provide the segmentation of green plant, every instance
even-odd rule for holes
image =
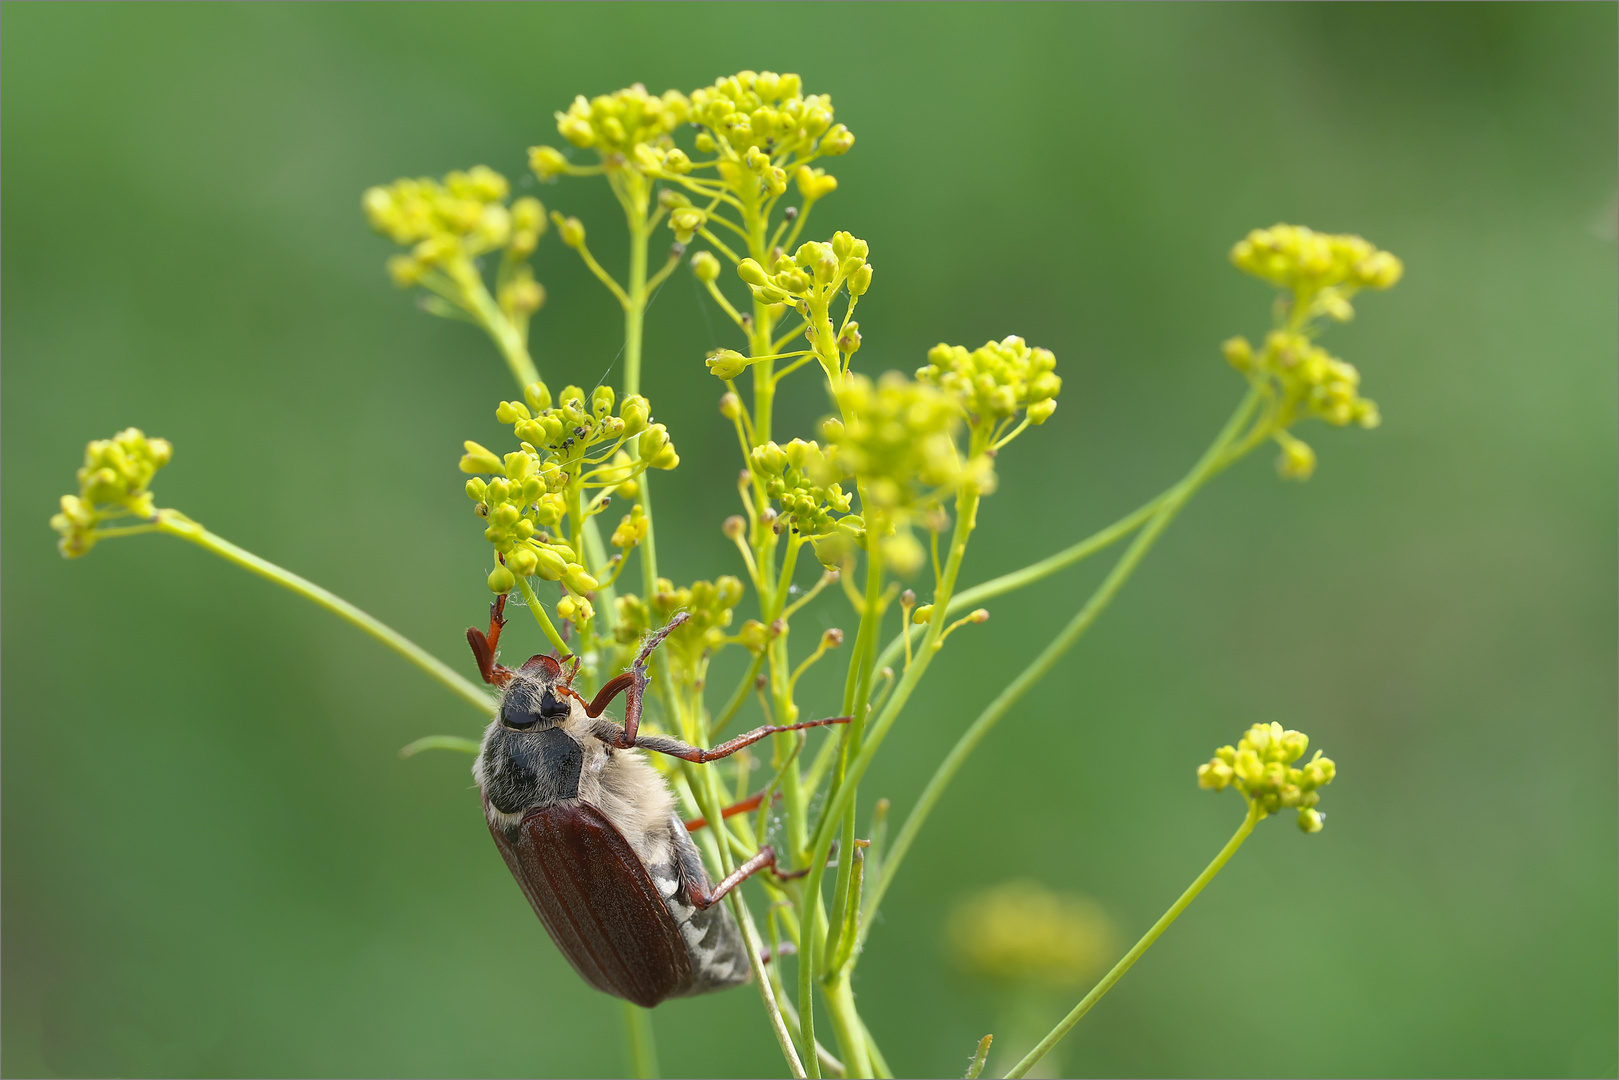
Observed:
[[[798,76],[743,72],[692,92],[651,95],[638,86],[570,106],[557,129],[589,162],[544,145],[530,151],[538,179],[602,177],[623,210],[628,246],[622,281],[595,257],[582,222],[511,194],[506,179],[486,167],[370,189],[362,202],[373,227],[407,250],[388,261],[397,285],[421,289],[426,312],[475,324],[497,345],[519,392],[494,410],[513,442],[496,450],[468,441],[459,468],[492,555],[477,572],[494,594],[516,592],[557,654],[578,656],[582,687],[593,689],[624,668],[644,637],[682,611],[690,616],[655,656],[649,725],[706,747],[755,699],[767,720],[787,725],[803,716],[799,679],[836,650],[846,657],[841,698],[815,710],[852,718],[831,733],[775,735],[759,814],[723,819],[723,806],[748,792],[749,766],[662,765],[687,811],[711,824],[700,836],[716,877],[756,853],[768,834],[797,880],[755,878],[766,904],[761,925],[740,889],[730,899],[749,946],[766,1015],[793,1075],[893,1075],[849,988],[879,907],[928,815],[974,747],[1099,617],[1187,501],[1208,481],[1269,440],[1279,444],[1281,476],[1307,479],[1317,459],[1292,430],[1306,418],[1373,428],[1380,414],[1359,392],[1357,371],[1316,344],[1324,325],[1351,317],[1354,294],[1396,283],[1402,264],[1362,239],[1283,225],[1253,232],[1231,251],[1235,266],[1277,287],[1273,327],[1258,346],[1235,337],[1223,349],[1248,389],[1215,440],[1181,480],[1105,529],[1029,566],[965,589],[958,586],[973,531],[1004,460],[1018,467],[1017,441],[1053,417],[1062,388],[1053,353],[1011,336],[975,349],[939,344],[912,375],[857,371],[862,335],[854,311],[874,282],[869,246],[845,231],[802,241],[812,212],[838,185],[823,167],[855,142],[824,95],[804,95]],[[657,474],[680,465],[672,437],[640,390],[645,312],[652,296],[700,240],[689,269],[736,330],[738,348],[711,352],[705,368],[724,384],[718,407],[740,450],[739,509],[719,530],[736,547],[740,575],[679,585],[659,573],[653,493]],[[889,843],[884,799],[861,821],[860,782],[932,664],[956,631],[988,618],[981,605],[1129,539],[1123,554],[1071,621],[985,709],[945,759]],[[167,443],[132,429],[88,446],[78,488],[52,520],[65,556],[85,555],[100,540],[148,532],[178,535],[317,601],[382,640],[488,717],[493,701],[484,689],[338,597],[219,538],[177,510],[156,508],[149,484],[172,455]],[[1298,769],[1304,736],[1259,724],[1198,772],[1205,787],[1236,786],[1248,805],[1242,828],[1191,888],[1058,1027],[1007,1074],[1020,1077],[1116,982],[1268,814],[1294,808],[1305,832],[1319,831],[1318,789],[1333,778],[1332,762],[1319,756]],[[551,389],[528,351],[529,321],[545,300],[528,261],[551,225],[624,311],[622,385]],[[829,413],[811,440],[775,430],[775,400],[787,392],[824,398]],[[805,607],[841,598],[856,626],[852,641],[835,629],[799,645],[792,628]],[[710,695],[711,663],[731,647],[747,657],[735,686]],[[637,1070],[653,1069],[646,1018],[631,1006],[626,1011]],[[797,948],[795,987],[762,958],[765,940]],[[405,748],[477,751],[475,740],[447,734]],[[669,229],[670,252],[654,271],[649,256],[660,227]],[[615,500],[629,504],[609,533],[600,520]],[[751,588],[753,616],[733,625]],[[674,138],[692,128],[689,151]]]

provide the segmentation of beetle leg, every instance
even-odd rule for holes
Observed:
[[[768,964],[775,958],[797,955],[798,949],[792,941],[783,941],[774,949],[767,945],[761,950],[761,964]]]
[[[722,809],[721,814],[722,819],[727,819],[738,814],[749,812],[758,808],[762,801],[763,791],[738,803]],[[688,832],[693,832],[706,826],[708,821],[703,816],[682,823]],[[778,790],[773,797],[773,803],[780,800],[781,794]]]
[[[706,909],[716,903],[745,880],[767,867],[776,878],[783,880],[790,880],[806,876],[809,872],[808,867],[793,871],[783,871],[778,868],[776,856],[773,847],[765,846],[759,852],[739,866],[711,890],[705,888],[704,882],[684,879],[689,897],[698,909]],[[826,865],[831,868],[837,865],[834,859]]]
[[[503,613],[506,597],[503,593],[491,604],[489,629],[487,635],[475,628],[468,628],[466,636],[479,667],[481,676],[487,684],[499,687],[505,686],[511,679],[513,671],[496,662],[496,652],[501,631],[506,621]]]
[[[646,638],[629,672],[622,673],[606,683],[587,707],[587,716],[597,718],[618,694],[627,691],[623,732],[613,743],[620,749],[634,746],[641,716],[644,691],[648,681],[646,665],[652,651],[657,648],[670,633],[689,619],[689,612],[679,612],[663,627]]]
[[[767,867],[774,870],[776,866],[776,858],[773,848],[765,846],[755,855],[739,866],[711,890],[705,890],[703,882],[686,880],[687,892],[693,904],[699,909],[707,909],[720,901],[726,895],[749,877]]]
[[[848,723],[851,717],[842,716],[787,725],[767,725],[738,736],[711,749],[702,749],[662,736],[647,736],[634,739],[627,744],[651,750],[693,762],[702,763],[724,758],[749,745],[773,734],[823,726]]]

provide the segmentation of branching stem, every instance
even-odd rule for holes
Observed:
[[[896,836],[877,881],[873,883],[862,922],[862,936],[867,932],[881,901],[912,842],[944,790],[989,731],[1031,687],[1041,679],[1100,616],[1186,501],[1226,461],[1225,452],[1247,423],[1258,402],[1258,395],[1250,390],[1213,443],[1187,476],[1152,503],[1157,509],[1116,564],[1062,632],[991,702],[957,742],[935,773]]]
[[[1242,845],[1264,813],[1251,803],[1242,823],[1221,851],[1155,924],[1049,1034],[1006,1074],[1007,1080],[1024,1077],[1033,1065],[1048,1053],[1121,978],[1157,939],[1183,912]]]
[[[470,704],[486,717],[493,713],[494,702],[491,696],[447,665],[379,620],[325,589],[212,533],[198,523],[173,510],[159,510],[156,524],[159,531],[185,539],[233,563],[305,597],[349,622],[394,650]]]

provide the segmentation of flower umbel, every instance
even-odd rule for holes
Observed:
[[[566,112],[556,113],[558,132],[576,147],[595,149],[603,161],[619,165],[628,163],[639,146],[667,144],[667,136],[687,120],[690,106],[686,96],[671,89],[660,96],[650,94],[642,83],[636,85],[587,100],[583,95],[577,96]],[[536,147],[531,152],[531,164],[542,179],[568,170],[564,160],[559,168],[560,154],[548,147]]]
[[[1022,337],[1010,336],[999,342],[989,342],[974,351],[941,343],[929,351],[927,364],[915,371],[917,380],[939,388],[958,399],[976,436],[982,431],[985,448],[994,443],[1018,412],[1023,410],[1030,424],[1040,425],[1054,413],[1062,381],[1054,372],[1055,358],[1051,350],[1029,347]]]
[[[1277,324],[1257,350],[1244,336],[1232,337],[1221,346],[1226,359],[1266,395],[1266,411],[1260,427],[1283,448],[1276,465],[1283,478],[1308,479],[1317,463],[1314,451],[1289,431],[1301,418],[1316,417],[1336,426],[1376,427],[1382,421],[1376,403],[1359,394],[1360,375],[1356,368],[1316,344],[1322,318],[1342,322],[1354,317],[1350,300],[1361,288],[1384,289],[1392,287],[1404,273],[1402,261],[1358,236],[1317,233],[1303,226],[1280,225],[1254,231],[1232,248],[1231,260],[1238,268],[1288,291],[1277,301]]]
[[[141,430],[131,427],[106,440],[88,442],[83,466],[77,471],[79,494],[61,496],[59,512],[51,518],[51,526],[59,533],[59,551],[68,558],[85,555],[96,543],[98,527],[105,521],[131,517],[146,520],[157,514],[149,488],[154,475],[172,458],[172,446],[164,439],[147,437]]]
[[[1267,815],[1285,808],[1298,810],[1298,826],[1307,834],[1321,831],[1326,816],[1315,809],[1319,801],[1319,789],[1331,783],[1335,776],[1335,763],[1319,751],[1301,767],[1293,766],[1308,749],[1309,738],[1301,732],[1285,729],[1274,723],[1253,725],[1236,746],[1222,746],[1211,760],[1197,769],[1199,787],[1218,791],[1232,785],[1252,807]]]
[[[672,672],[681,685],[689,686],[700,678],[708,658],[730,641],[723,631],[732,623],[732,611],[743,596],[743,583],[735,576],[725,575],[713,581],[699,580],[678,588],[668,579],[660,578],[650,603],[633,594],[617,597],[618,620],[615,632],[618,643],[631,653],[644,635],[665,625],[679,612],[687,612],[690,618],[670,634],[664,645]]]
[[[484,532],[502,561],[488,577],[489,589],[498,593],[512,589],[516,578],[537,574],[545,580],[561,581],[574,596],[575,617],[587,620],[594,614],[586,596],[602,585],[594,571],[616,576],[624,555],[615,555],[610,566],[587,569],[582,557],[582,521],[603,511],[612,492],[632,493],[635,478],[648,468],[672,469],[680,462],[663,424],[650,423],[650,405],[640,394],[626,397],[614,413],[615,395],[609,386],[597,387],[587,404],[583,390],[573,385],[562,389],[553,406],[551,393],[542,381],[528,386],[524,402],[505,401],[496,409],[496,420],[511,425],[520,442],[519,449],[501,456],[469,440],[459,468],[475,475],[465,486],[478,514],[489,522]],[[636,507],[614,535],[614,545],[622,549],[633,547],[645,537],[647,525]],[[633,458],[624,451],[633,440],[636,454]]]

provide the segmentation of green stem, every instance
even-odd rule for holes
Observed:
[[[847,980],[840,978],[826,989],[826,999],[829,1015],[847,1066],[846,1077],[869,1077],[874,1074],[867,1046],[867,1033],[854,1005],[852,991]]]
[[[643,220],[639,223],[631,221],[631,233],[628,295],[625,304],[625,365],[624,382],[626,395],[639,394],[646,300],[648,231]]]
[[[950,616],[964,609],[980,606],[983,601],[1026,587],[1081,561],[1121,540],[1150,519],[1168,495],[1166,491],[1114,523],[1071,546],[1018,570],[1010,572],[965,590],[952,597],[945,612]],[[892,666],[903,650],[903,635],[896,635],[879,656],[875,667]]]
[[[824,863],[829,851],[832,834],[831,822],[840,820],[853,799],[853,792],[938,650],[948,608],[968,540],[975,526],[980,493],[974,488],[966,488],[957,496],[956,522],[946,566],[934,599],[935,609],[914,659],[887,700],[850,767],[846,784],[831,797],[817,824],[817,842],[807,889],[819,881],[817,867]]]
[[[549,618],[527,579],[522,577],[516,577],[516,583],[537,623],[559,656],[568,656],[572,651],[566,644]]]
[[[426,750],[438,749],[464,753],[475,756],[481,751],[480,741],[454,736],[437,735],[424,737],[408,744],[400,749],[399,754],[400,758],[408,758]]]
[[[291,572],[227,541],[176,511],[160,510],[158,520],[160,531],[185,539],[233,563],[280,585],[312,601],[344,619],[394,650],[472,705],[486,717],[492,714],[494,702],[491,696],[438,659],[385,624],[334,594]]]
[[[1006,1074],[1007,1080],[1023,1077],[1120,979],[1199,894],[1241,846],[1264,813],[1251,803],[1243,822],[1221,851],[1155,924],[1114,967],[1045,1038]]]
[[[475,285],[464,288],[464,295],[475,311],[479,322],[497,346],[519,387],[525,388],[541,379],[522,335],[499,308],[480,279]]]
[[[800,943],[800,1014],[805,1031],[813,1036],[813,1001],[811,994],[816,926],[819,905],[821,881],[837,826],[852,808],[859,781],[938,649],[946,608],[959,571],[967,542],[976,523],[976,512],[980,496],[976,488],[967,487],[957,496],[956,522],[946,566],[935,596],[935,610],[914,663],[909,667],[847,767],[842,784],[833,791],[816,824],[804,892],[806,900],[805,932]],[[848,1057],[850,1047],[842,1047]]]
[[[1226,464],[1225,451],[1249,419],[1258,402],[1258,395],[1250,391],[1190,473],[1156,501],[1157,510],[1123,555],[1063,631],[991,702],[963,735],[941,763],[900,830],[883,864],[880,878],[873,884],[862,921],[862,940],[898,868],[925,820],[949,783],[988,732],[1032,686],[1040,680],[1100,616],[1186,501],[1211,475]]]
[[[882,566],[875,530],[868,530],[867,580],[861,619],[846,681],[842,713],[852,718],[844,731],[843,746],[831,790],[835,793],[844,782],[848,762],[859,749],[863,736],[871,666],[867,658],[880,631],[881,611]],[[824,975],[837,977],[830,965],[841,949],[850,885],[855,862],[855,801],[851,798],[842,823],[839,865],[835,881],[827,941],[818,966]]]
[[[626,1000],[622,1005],[631,1069],[630,1075],[640,1080],[650,1080],[659,1076],[655,1042],[649,1011]]]

